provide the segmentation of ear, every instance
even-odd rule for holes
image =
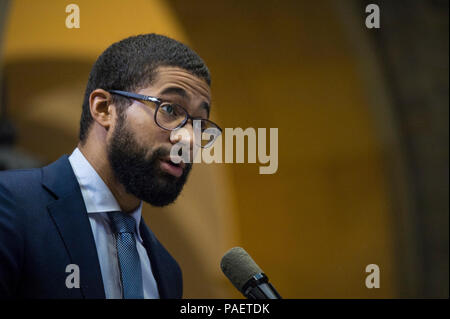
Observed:
[[[103,127],[108,130],[113,123],[114,119],[114,113],[115,109],[112,106],[112,99],[110,93],[102,89],[96,89],[91,92],[89,99],[90,109],[91,115],[96,122]]]

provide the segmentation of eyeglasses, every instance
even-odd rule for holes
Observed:
[[[213,144],[222,131],[222,129],[215,123],[207,119],[196,117],[192,117],[181,105],[163,101],[158,98],[139,94],[116,90],[108,90],[110,93],[137,100],[149,106],[153,103],[156,107],[154,114],[154,120],[157,125],[164,130],[173,131],[183,127],[191,119],[194,129],[194,136],[197,127],[200,129],[201,136],[200,141],[195,141],[197,145],[203,148],[208,148]],[[200,121],[200,125],[196,124]]]

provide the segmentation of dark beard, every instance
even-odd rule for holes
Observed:
[[[144,201],[154,206],[161,207],[173,203],[181,192],[192,167],[192,163],[186,163],[183,174],[178,178],[163,171],[160,168],[161,159],[170,155],[170,150],[161,148],[154,150],[150,159],[146,159],[146,153],[144,148],[139,146],[136,141],[132,132],[129,131],[124,124],[125,120],[122,115],[117,118],[117,125],[112,135],[111,142],[107,147],[108,158],[116,179],[124,186],[127,192]]]

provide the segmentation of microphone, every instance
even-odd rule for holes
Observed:
[[[220,266],[224,274],[239,291],[248,299],[282,299],[282,298],[272,285],[269,283],[268,278],[244,249],[240,247],[235,247],[229,250],[222,258]]]

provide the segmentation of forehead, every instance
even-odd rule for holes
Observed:
[[[199,98],[207,101],[204,102],[210,103],[211,98],[211,93],[210,88],[206,81],[196,76],[181,68],[165,66],[161,66],[156,69],[156,74],[154,79],[151,85],[153,89],[156,92],[160,93],[171,87],[176,88],[181,88],[188,94],[191,99],[195,98]]]

